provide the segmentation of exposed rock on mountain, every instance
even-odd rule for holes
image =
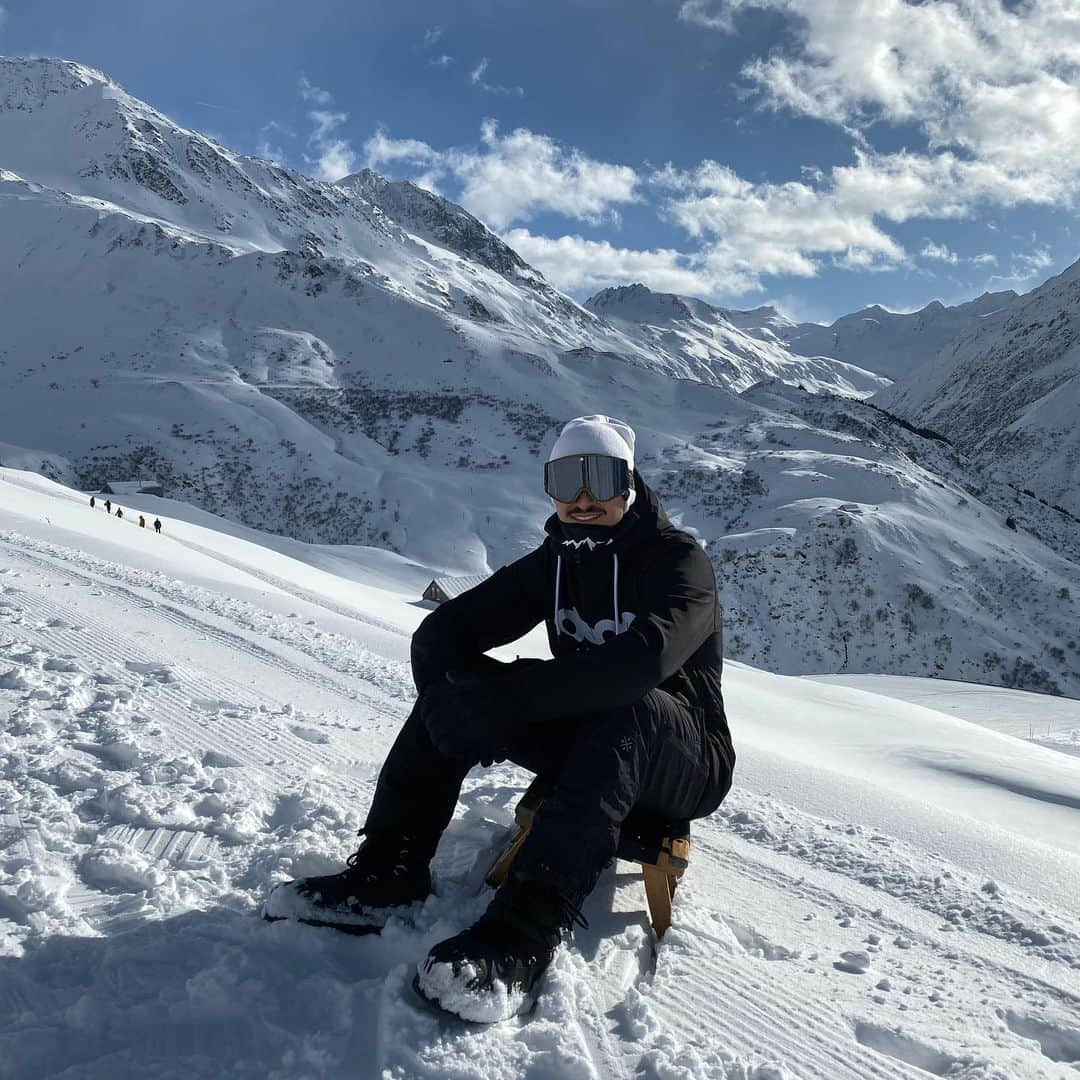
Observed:
[[[336,186],[355,193],[381,210],[411,233],[509,277],[536,283],[543,283],[541,275],[529,265],[481,222],[461,207],[408,181],[400,182],[390,181],[367,168],[336,182]]]

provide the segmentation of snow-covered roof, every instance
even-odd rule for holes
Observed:
[[[117,495],[133,495],[141,493],[151,488],[160,489],[162,485],[159,480],[152,478],[137,480],[116,481],[110,480],[105,484],[103,490],[107,488],[110,493]]]
[[[435,577],[428,587],[436,586],[449,598],[455,597],[482,583],[489,575],[482,573],[457,577]]]

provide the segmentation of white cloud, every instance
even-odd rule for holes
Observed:
[[[535,235],[521,227],[505,233],[503,238],[527,261],[536,267],[558,288],[581,295],[595,292],[605,287],[639,281],[655,290],[710,297],[724,288],[724,284],[692,265],[692,258],[672,249],[638,250],[616,247],[607,241],[589,240],[576,235],[566,235],[556,238]]]
[[[691,237],[708,242],[704,257],[711,276],[741,283],[741,291],[759,288],[761,275],[815,276],[821,257],[830,257],[839,265],[865,270],[890,268],[906,260],[902,246],[875,223],[873,212],[852,204],[858,201],[840,192],[834,181],[828,186],[815,186],[800,182],[753,184],[717,162],[707,161],[691,172],[681,172],[669,166],[653,175],[654,184],[671,192],[664,207],[668,217],[684,227]]]
[[[454,58],[447,54],[442,54],[429,61],[430,65],[434,67],[445,68],[454,63]]]
[[[394,139],[388,136],[384,128],[380,128],[366,142],[363,149],[368,166],[374,168],[389,164],[403,162],[427,164],[437,162],[442,155],[428,144],[420,140],[412,139]]]
[[[1028,276],[1033,276],[1053,266],[1054,260],[1047,249],[1041,248],[1030,253],[1017,256],[1016,265],[1028,272]]]
[[[307,141],[314,155],[304,155],[305,162],[312,168],[316,178],[328,181],[336,181],[355,171],[357,156],[348,139],[337,133],[348,119],[348,114],[329,109],[334,97],[329,92],[314,85],[304,75],[298,81],[298,91],[302,100],[313,106],[307,113],[313,129]]]
[[[424,47],[430,47],[436,44],[443,36],[443,28],[439,26],[429,28],[425,31],[423,41]]]
[[[491,120],[484,122],[479,147],[439,150],[418,139],[395,139],[380,129],[364,145],[364,157],[372,168],[391,166],[430,188],[448,179],[459,185],[459,202],[498,230],[526,222],[547,211],[592,224],[617,223],[619,206],[642,201],[646,182],[660,195],[663,216],[683,227],[700,249],[691,257],[668,250],[641,253],[655,273],[689,282],[706,295],[742,295],[762,288],[762,279],[769,275],[815,276],[825,263],[863,272],[893,269],[909,261],[903,246],[884,229],[882,221],[904,221],[916,216],[961,217],[968,209],[955,195],[960,186],[973,183],[967,164],[945,154],[934,163],[918,155],[877,156],[858,150],[853,165],[804,172],[802,180],[779,184],[749,182],[727,167],[708,160],[689,172],[667,167],[644,178],[630,167],[601,162],[525,128],[502,135]],[[628,261],[627,249],[591,246],[579,238],[563,238],[561,253],[589,251],[610,268],[616,257]],[[560,280],[580,273],[565,271]]]
[[[920,252],[921,258],[944,262],[951,265],[955,265],[959,263],[960,259],[957,254],[949,249],[947,245],[936,243],[928,239]]]
[[[317,157],[307,159],[316,166],[315,174],[318,179],[336,181],[355,171],[357,156],[348,140],[335,134],[336,130],[348,120],[347,113],[313,110],[308,114],[315,126],[308,143],[316,150]]]
[[[1008,173],[994,163],[966,158],[946,149],[931,156],[903,151],[886,155],[856,147],[852,164],[834,166],[827,172],[803,170],[801,181],[751,183],[717,162],[706,161],[693,170],[681,172],[669,166],[652,174],[653,183],[668,192],[662,212],[708,246],[711,261],[756,282],[764,275],[785,274],[812,277],[824,263],[861,271],[894,269],[910,261],[901,243],[887,231],[887,225],[918,219],[963,219],[990,205],[1014,205],[1030,197],[1031,189],[1023,178]]]
[[[332,101],[332,94],[311,84],[307,77],[302,75],[298,81],[298,87],[301,98],[306,102],[323,107],[328,106]]]
[[[295,138],[295,132],[276,121],[271,120],[262,126],[259,131],[256,152],[257,156],[282,164],[286,164],[287,156],[280,142],[281,137],[291,139]]]
[[[417,139],[395,140],[380,129],[363,147],[368,166],[376,169],[387,164],[414,167],[413,176],[420,172],[437,182],[443,176],[452,176],[461,187],[460,202],[495,228],[502,229],[515,222],[524,222],[543,212],[555,212],[576,220],[595,223],[610,219],[611,211],[618,205],[638,201],[639,178],[633,168],[598,161],[523,127],[501,136],[494,120],[484,121],[478,148],[438,150]]]
[[[967,257],[963,257],[953,251],[945,244],[940,244],[928,238],[919,254],[922,258],[941,262],[955,266],[961,263],[969,263],[977,267],[984,267],[997,265],[998,260],[996,255],[986,252]]]
[[[824,306],[813,301],[808,301],[806,297],[786,292],[778,297],[762,299],[762,303],[772,306],[780,313],[796,323],[814,322],[823,325],[829,325],[839,316],[846,313],[847,309],[842,306],[838,309],[831,306]]]
[[[680,9],[680,18],[729,32],[739,11],[753,7],[790,16],[796,45],[750,62],[742,72],[756,86],[766,104],[864,132],[873,121],[918,125],[927,140],[927,160],[934,161],[945,148],[955,151],[948,168],[973,180],[970,200],[962,187],[953,194],[962,204],[992,199],[1008,205],[1021,201],[1070,206],[1080,192],[1080,24],[1075,0],[1041,0],[1007,5],[998,0],[687,0]]]
[[[727,5],[710,0],[684,0],[680,7],[678,15],[680,20],[688,22],[708,28],[730,32],[734,30],[734,11]]]
[[[331,138],[334,131],[344,123],[348,117],[346,113],[321,110],[313,110],[308,114],[315,127],[311,137],[314,142],[321,143]]]
[[[470,73],[470,82],[485,92],[494,94],[524,96],[524,89],[520,86],[507,86],[487,82],[484,77],[489,66],[489,59],[484,56]]]
[[[986,287],[990,292],[1012,287],[1022,287],[1030,283],[1035,278],[1044,276],[1046,271],[1055,263],[1047,248],[1036,248],[1030,252],[1017,254],[1012,257],[1009,273],[991,276],[987,282]]]

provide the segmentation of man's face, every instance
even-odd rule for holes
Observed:
[[[553,499],[558,518],[565,523],[591,524],[605,526],[615,526],[620,522],[626,512],[626,496],[620,495],[605,501],[597,501],[586,490],[582,490],[573,502],[564,502]]]

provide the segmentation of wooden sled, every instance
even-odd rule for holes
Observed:
[[[670,926],[673,896],[678,882],[688,865],[690,850],[690,821],[662,821],[632,812],[622,825],[617,853],[618,858],[638,863],[642,868],[651,924],[659,939]],[[514,860],[530,831],[536,814],[549,791],[547,784],[536,777],[515,809],[517,830],[487,876],[487,884],[497,888],[504,881]]]

